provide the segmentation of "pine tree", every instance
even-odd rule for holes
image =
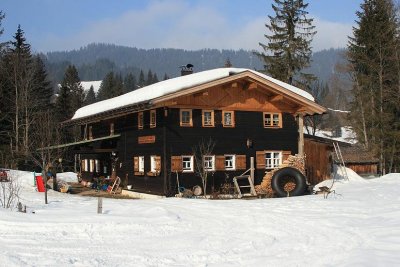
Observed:
[[[99,89],[97,96],[97,99],[100,101],[108,99],[114,96],[113,91],[116,84],[114,77],[114,73],[113,72],[109,72],[105,77],[102,82]]]
[[[315,32],[315,26],[312,25],[313,19],[307,18],[308,13],[306,10],[308,6],[303,0],[274,0],[275,4],[271,4],[275,13],[275,17],[269,16],[270,24],[265,25],[272,33],[272,35],[265,35],[268,41],[266,44],[258,43],[263,48],[264,52],[256,54],[265,62],[264,66],[266,73],[279,80],[298,86],[305,87],[316,78],[312,75],[301,72],[303,69],[309,66],[311,55],[311,42]]]
[[[90,88],[87,93],[84,101],[84,104],[87,105],[91,104],[96,102],[96,96],[95,94],[93,85],[91,85]]]
[[[61,84],[60,93],[56,103],[56,108],[59,121],[63,121],[71,118],[77,109],[83,106],[84,96],[84,92],[83,88],[80,83],[80,79],[76,67],[73,65],[69,65],[66,70],[63,80]]]
[[[153,74],[151,70],[152,69],[149,69],[147,75],[146,85],[151,85],[153,82]]]
[[[143,70],[140,71],[140,72],[138,84],[139,88],[143,87],[147,84],[146,83],[144,76]]]
[[[154,73],[153,76],[152,83],[155,84],[153,83],[158,83],[159,81],[156,73]]]
[[[135,76],[131,73],[129,73],[129,74],[125,76],[124,83],[124,88],[123,92],[126,93],[133,91],[136,89],[136,80]]]
[[[168,75],[165,73],[163,79],[163,80],[167,80],[170,79]]]
[[[39,56],[35,56],[33,61],[34,75],[33,91],[37,98],[37,102],[35,104],[38,110],[44,111],[52,108],[51,98],[54,94],[53,89],[49,80],[48,81],[48,76],[45,65],[41,58]]]
[[[115,83],[113,88],[111,97],[115,97],[123,94],[123,90],[124,90],[123,86],[123,82],[121,74],[117,74],[114,79]]]
[[[350,116],[353,126],[361,143],[374,152],[379,158],[381,172],[392,171],[395,163],[399,164],[400,141],[399,130],[399,101],[400,75],[399,58],[398,19],[392,0],[366,0],[361,5],[361,10],[356,13],[358,19],[357,24],[353,29],[354,36],[349,39],[348,58],[350,62],[350,72],[354,82],[352,93],[353,99]]]

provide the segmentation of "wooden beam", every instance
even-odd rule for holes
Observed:
[[[298,130],[299,134],[298,145],[298,154],[301,156],[305,155],[304,154],[304,125],[303,116],[305,116],[301,113],[299,114],[298,115]]]
[[[270,103],[271,102],[276,102],[283,101],[284,97],[281,95],[275,95],[269,98]]]

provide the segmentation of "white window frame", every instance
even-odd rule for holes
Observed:
[[[194,157],[189,155],[183,155],[182,158],[182,172],[193,172],[194,170]],[[185,167],[185,163],[187,163],[190,165],[187,167]],[[187,160],[188,159],[190,160]]]
[[[230,155],[224,155],[225,157],[225,161],[224,159],[225,165],[224,163],[225,167],[225,170],[235,170],[236,168],[236,155],[228,154]],[[231,162],[231,166],[228,166],[227,162]],[[226,158],[231,157],[231,159],[229,160]]]
[[[143,112],[139,112],[138,115],[138,129],[143,129],[144,127],[144,114]]]
[[[205,155],[207,156],[203,156],[203,162],[204,170],[209,171],[215,171],[215,155]]]
[[[144,173],[144,156],[138,156],[138,171]]]
[[[86,159],[81,160],[83,161],[83,168],[84,166],[83,171],[86,172],[88,171],[88,160]]]
[[[282,163],[282,151],[265,151],[266,169],[271,169],[278,168]],[[271,156],[272,154],[272,158]]]
[[[89,162],[89,172],[93,173],[95,169],[95,160],[94,159],[90,159]]]
[[[192,110],[190,109],[180,109],[180,126],[188,127],[192,127],[193,125]],[[189,121],[187,122],[185,121],[184,123],[183,118],[184,117],[183,114],[184,112],[188,112],[189,116]]]
[[[156,162],[155,160],[156,156],[152,155],[154,156],[150,156],[150,171],[152,172],[156,172]]]
[[[233,127],[235,126],[234,115],[234,111],[222,111],[222,121],[223,127]],[[225,114],[229,114],[231,115],[230,120],[231,118],[231,123],[229,124],[226,123],[225,118]]]
[[[202,110],[202,126],[205,127],[214,127],[214,110]],[[206,114],[208,114],[210,115],[209,120],[206,121]]]
[[[156,110],[151,110],[150,113],[150,128],[155,128],[156,126],[157,117],[156,114]]]
[[[95,171],[96,173],[100,173],[100,160],[96,159],[95,160]]]

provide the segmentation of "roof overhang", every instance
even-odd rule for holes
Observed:
[[[74,142],[59,145],[51,146],[47,147],[38,149],[38,151],[48,150],[64,148],[78,145],[92,143],[98,141],[106,140],[108,139],[112,139],[122,136],[119,134],[115,134],[113,135],[107,136],[93,139]]]
[[[182,96],[196,93],[203,90],[207,89],[211,87],[217,86],[236,81],[242,79],[246,79],[249,83],[254,82],[262,85],[269,91],[275,94],[280,95],[296,103],[301,107],[296,113],[307,115],[321,114],[326,112],[326,108],[304,97],[281,86],[254,73],[250,71],[243,71],[243,72],[231,74],[230,76],[226,77],[202,84],[163,96],[154,99],[150,101],[150,105],[158,105],[169,100]]]

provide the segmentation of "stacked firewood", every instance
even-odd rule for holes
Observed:
[[[290,167],[294,168],[298,170],[305,175],[305,156],[294,155],[290,155],[279,167],[270,171],[266,173],[260,185],[255,186],[255,191],[256,189],[257,194],[264,195],[269,198],[274,197],[274,192],[271,185],[272,178],[275,172],[282,168],[286,167]],[[287,182],[284,186],[284,190],[287,192],[293,191],[296,185],[294,182]]]

